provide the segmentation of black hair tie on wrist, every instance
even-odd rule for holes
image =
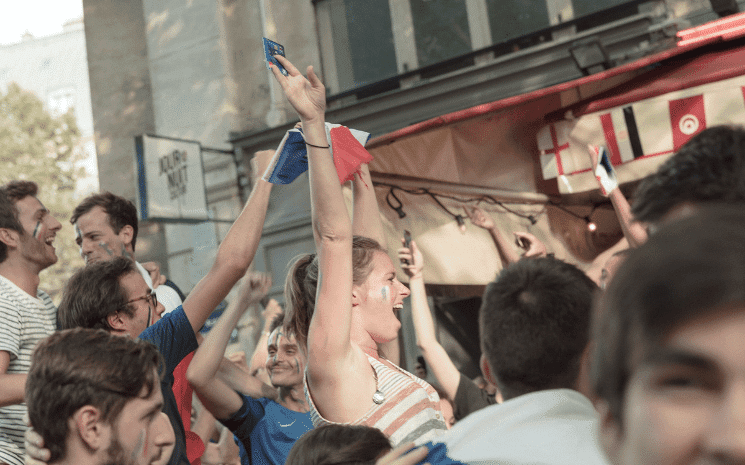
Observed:
[[[317,148],[325,149],[330,148],[330,145],[324,146],[315,145],[307,142],[308,141],[305,141],[305,145],[306,145]]]

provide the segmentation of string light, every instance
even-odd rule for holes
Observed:
[[[406,216],[403,207],[402,201],[396,196],[395,191],[399,190],[410,195],[426,195],[432,198],[439,207],[455,220],[461,233],[465,233],[466,227],[465,216],[453,213],[439,199],[446,199],[465,204],[473,204],[484,203],[490,205],[498,206],[506,212],[527,220],[533,225],[537,224],[537,220],[536,216],[542,214],[545,209],[538,213],[526,214],[513,210],[502,202],[489,195],[485,195],[470,197],[461,197],[433,192],[426,188],[422,187],[409,189],[396,185],[383,182],[376,182],[376,186],[385,186],[390,188],[386,196],[386,202],[390,208],[396,212],[401,220]]]
[[[597,231],[597,224],[591,220],[591,216],[598,206],[594,203],[589,214],[585,216],[582,216],[566,208],[561,204],[549,200],[549,204],[565,212],[578,219],[584,220],[586,224],[587,229],[590,233]]]
[[[403,210],[403,206],[401,201],[395,194],[392,186],[391,188],[386,196],[386,201],[389,206],[397,213],[400,219],[406,218],[406,214]],[[389,197],[393,197],[398,203],[397,207],[392,204]]]

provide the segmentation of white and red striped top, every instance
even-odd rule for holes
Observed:
[[[375,372],[377,379],[377,389],[383,393],[384,399],[379,405],[370,399],[371,406],[364,416],[348,424],[356,425],[361,424],[377,428],[389,437],[393,447],[406,442],[413,442],[418,445],[434,440],[446,431],[446,426],[440,410],[438,394],[430,384],[389,362],[383,363],[368,354],[368,359]],[[309,393],[306,372],[305,380],[305,393],[310,409],[311,417],[315,427],[326,424],[336,424],[323,418],[318,411]]]

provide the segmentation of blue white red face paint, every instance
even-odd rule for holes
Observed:
[[[37,240],[41,240],[41,221],[37,221],[37,223],[34,229],[33,233],[33,237]]]
[[[382,300],[386,302],[389,298],[391,294],[391,290],[389,286],[385,285],[381,290]]]

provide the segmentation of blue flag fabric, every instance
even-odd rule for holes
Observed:
[[[302,174],[308,170],[307,152],[302,132],[298,129],[290,129],[282,140],[278,148],[272,163],[266,173],[264,179],[273,184],[289,184]]]

